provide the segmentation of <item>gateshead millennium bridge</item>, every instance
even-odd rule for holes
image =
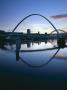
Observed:
[[[2,47],[6,48],[3,46],[8,45],[14,45],[15,43],[16,47],[16,51],[15,49],[16,55],[16,60],[19,60],[20,59],[19,52],[32,52],[36,51],[34,52],[39,51],[44,51],[53,50],[57,49],[57,51],[50,59],[47,63],[49,63],[55,56],[61,48],[66,48],[67,46],[66,44],[67,40],[67,33],[62,30],[57,30],[53,24],[45,17],[39,14],[32,14],[30,15],[29,15],[21,20],[15,27],[12,32],[6,32],[2,30],[0,30],[0,48],[4,48]],[[31,30],[29,29],[27,29],[27,33],[19,32],[14,32],[21,23],[28,18],[32,16],[34,16],[35,15],[39,16],[45,19],[50,23],[54,30],[55,31],[53,31],[50,33],[49,34],[45,32],[44,34],[40,34],[39,32],[37,33],[31,33]],[[20,50],[22,44],[27,44],[28,49],[29,48],[31,43],[36,43],[45,42],[46,45],[48,41],[49,42],[51,39],[52,41],[55,40],[57,41],[57,46],[55,47],[49,48],[49,47],[44,49],[34,50]],[[59,31],[62,31],[60,34]],[[42,66],[45,64],[41,65]]]

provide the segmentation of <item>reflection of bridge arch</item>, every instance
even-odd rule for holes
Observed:
[[[31,53],[35,52],[36,54],[36,52],[47,51],[54,50],[58,49],[56,53],[48,60],[47,61],[42,63],[43,64],[39,63],[41,64],[34,64],[31,62],[28,61],[30,60],[25,60],[20,54],[19,58],[23,63],[30,67],[36,67],[34,68],[38,67],[36,68],[46,66],[48,64],[49,64],[56,55],[60,49],[61,48],[55,47],[57,48],[51,48],[45,49],[41,49],[37,50],[39,49],[35,50],[20,50],[20,52],[27,53]],[[44,57],[44,59],[45,59],[45,58]],[[35,59],[35,61],[36,61],[36,60]]]
[[[50,23],[48,24],[52,24],[51,25],[57,33],[57,36],[59,34],[58,30],[56,28],[49,19],[48,19],[44,16],[40,14],[31,14],[27,16],[20,21],[15,27],[12,32],[14,32],[20,24],[28,18],[32,16],[39,16],[48,21]]]

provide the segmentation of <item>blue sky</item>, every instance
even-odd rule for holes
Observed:
[[[13,29],[18,22],[23,18],[28,15],[34,13],[38,13],[43,15],[49,18],[57,27],[61,27],[62,25],[62,27],[66,27],[67,25],[67,20],[65,19],[66,20],[62,20],[62,22],[57,20],[52,19],[49,17],[54,15],[61,14],[67,14],[67,0],[0,0],[0,29],[3,29],[7,31],[10,29]],[[60,26],[58,26],[59,22],[60,24]]]

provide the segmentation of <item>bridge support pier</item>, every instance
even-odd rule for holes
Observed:
[[[57,44],[59,48],[64,48],[66,44],[65,39],[64,37],[61,37],[57,40]]]
[[[21,46],[21,40],[18,38],[17,37],[16,44],[16,59],[18,62],[19,58],[19,53]]]

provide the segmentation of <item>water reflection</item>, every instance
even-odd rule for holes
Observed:
[[[46,40],[43,42],[35,42],[33,43],[27,42],[27,45],[26,42],[22,42],[22,45],[20,40],[17,40],[15,45],[13,42],[7,42],[7,44],[4,40],[4,43],[5,44],[1,43],[0,48],[3,50],[7,51],[12,52],[16,55],[16,59],[17,61],[21,60],[23,62],[27,65],[33,67],[39,67],[47,65],[55,56],[58,52],[60,48],[55,47],[57,46],[56,44],[56,46],[52,44],[52,42],[56,42],[57,44],[57,40],[47,41]],[[40,55],[40,59],[39,57]]]
[[[10,41],[8,42],[2,40],[4,39],[1,39],[0,46],[1,52],[3,49],[4,52],[8,52],[9,54],[9,52],[14,54],[16,56],[15,59],[15,60],[19,62],[20,61],[29,66],[33,67],[37,67],[46,66],[54,57],[55,59],[56,54],[59,52],[60,48],[61,47],[56,46],[59,44],[57,44],[57,40],[55,39],[44,40],[44,42],[37,41],[31,42],[30,40],[26,42],[27,41],[21,41],[18,37],[17,39],[19,40],[14,41],[16,42]],[[57,55],[56,59],[59,58]],[[65,43],[66,45],[66,40]],[[10,57],[12,57],[11,55]],[[7,57],[6,58],[7,60]]]
[[[15,53],[16,47],[15,43],[14,45],[9,44],[7,45],[2,46],[7,49],[3,49],[1,46],[0,53],[0,72],[1,72],[0,76],[5,83],[8,79],[9,82],[13,80],[14,83],[15,78],[19,86],[19,82],[20,83],[22,87],[22,83],[28,84],[30,81],[30,86],[32,81],[33,82],[37,85],[37,82],[40,86],[41,85],[45,83],[46,85],[46,82],[50,84],[48,85],[53,85],[54,81],[56,86],[57,82],[58,84],[61,83],[59,84],[63,83],[65,85],[67,81],[67,59],[61,58],[63,59],[59,59],[58,57],[62,57],[62,54],[64,58],[65,57],[67,56],[67,48],[61,49],[60,50],[54,59],[52,59],[52,61],[48,64],[46,64],[46,67],[42,67],[34,68],[30,67],[30,65],[28,64],[35,65],[41,65],[45,63],[49,62],[49,60],[53,55],[53,53],[54,55],[56,51],[57,53],[57,49],[55,50],[44,51],[32,52],[21,52],[19,53],[20,57],[19,61],[16,61],[16,55],[15,57],[16,51]],[[53,48],[53,46],[49,41],[46,45],[43,41],[41,44],[34,43],[34,44],[33,46],[31,42],[31,46],[27,48],[27,45],[26,44],[22,44],[20,50],[31,50],[42,49],[49,48],[47,47]],[[12,85],[11,83],[10,87]]]

